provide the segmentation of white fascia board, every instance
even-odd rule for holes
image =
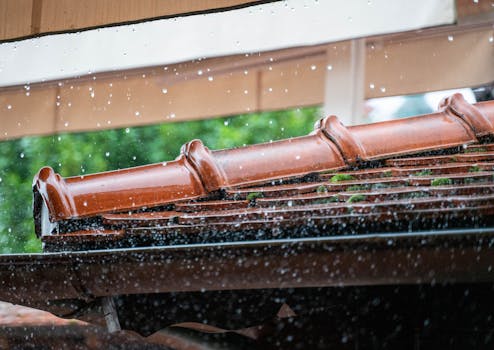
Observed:
[[[49,35],[20,41],[0,44],[0,86],[10,86],[68,78],[94,73],[143,67],[164,65],[196,59],[266,51],[285,48],[320,44],[354,38],[405,31],[455,23],[455,9],[454,0],[322,0],[287,0],[223,12],[149,21],[135,24],[102,28],[73,33]]]

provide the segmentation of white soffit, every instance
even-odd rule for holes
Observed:
[[[366,36],[398,32],[455,23],[455,9],[454,0],[319,0],[289,0],[259,5],[223,12],[149,21],[137,24],[124,25],[64,34],[57,34],[19,41],[0,44],[0,86],[10,86],[75,77],[92,73],[170,64],[194,59],[266,51],[284,48],[319,44]]]

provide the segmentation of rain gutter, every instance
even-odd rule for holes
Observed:
[[[139,248],[34,254],[0,255],[0,300],[52,310],[53,306],[64,300],[77,300],[87,303],[96,301],[103,297],[116,295],[217,290],[224,290],[372,285],[477,282],[494,282],[494,228],[399,233],[367,234],[361,235],[202,244]]]

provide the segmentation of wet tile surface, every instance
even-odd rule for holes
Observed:
[[[61,222],[58,234],[43,237],[46,250],[74,250],[103,247],[125,247],[149,245],[168,245],[199,242],[217,242],[316,236],[365,234],[376,232],[411,232],[420,230],[485,227],[492,225],[492,215],[494,211],[494,144],[475,144],[450,150],[445,154],[428,154],[397,158],[331,172],[322,172],[283,181],[274,181],[261,185],[231,187],[206,199],[198,199],[168,204],[164,207],[158,207],[97,215],[87,219]]]

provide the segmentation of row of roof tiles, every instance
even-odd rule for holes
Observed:
[[[125,201],[130,197],[135,201],[144,189],[135,183],[142,175],[141,182],[161,181],[158,174],[167,172],[168,163],[95,175],[104,190],[111,188],[113,201],[112,210],[100,210],[96,215],[59,221],[58,234],[42,236],[48,250],[82,249],[93,244],[97,247],[140,245],[163,243],[218,241],[295,236],[362,233],[395,230],[411,230],[485,226],[491,224],[494,207],[494,143],[479,143],[478,139],[461,137],[456,142],[452,135],[466,135],[476,129],[482,141],[488,133],[463,124],[464,117],[451,117],[449,109],[431,116],[416,117],[404,122],[400,129],[411,125],[429,132],[429,119],[441,119],[444,127],[434,132],[442,136],[426,142],[440,144],[439,151],[423,153],[430,146],[424,146],[419,154],[363,162],[359,160],[350,165],[339,165],[328,170],[314,160],[309,171],[301,172],[297,167],[294,173],[274,180],[270,176],[232,186],[220,186],[221,190],[191,198],[182,190],[174,192],[164,185],[155,188],[153,206],[141,205],[129,210]],[[85,195],[98,206],[98,191],[93,179],[76,177],[65,180],[58,178],[61,184],[75,184],[87,191]],[[223,152],[236,152],[234,159],[241,158],[243,151],[251,152],[247,147]],[[448,109],[463,101],[457,96],[449,100]],[[299,139],[281,141],[290,149]],[[484,104],[477,111],[488,111],[494,103]],[[121,176],[131,177],[122,184],[114,181]],[[380,128],[376,124],[369,126],[369,135]],[[256,169],[258,165],[246,161],[243,166]],[[410,147],[403,147],[401,154],[410,154]],[[181,197],[173,201],[166,197],[170,194]],[[282,164],[286,153],[278,153]],[[307,137],[315,137],[322,130],[316,128],[316,134]],[[463,134],[459,133],[458,124],[463,128]],[[382,123],[384,130],[390,126],[386,123]],[[52,219],[57,217],[58,212],[53,212]],[[36,186],[44,183],[37,179]],[[494,120],[494,114],[487,114]]]
[[[90,216],[103,213],[157,206],[182,200],[204,198],[220,190],[265,183],[272,180],[298,177],[313,173],[345,169],[366,162],[432,150],[445,149],[457,146],[475,143],[494,133],[494,102],[488,102],[469,105],[460,94],[456,94],[442,102],[440,112],[429,115],[366,125],[344,127],[334,115],[316,122],[315,131],[307,136],[229,150],[211,151],[197,139],[183,146],[180,156],[174,161],[105,173],[67,178],[63,179],[50,168],[42,168],[34,180],[36,231],[41,234],[41,212],[44,204],[47,208],[51,222]]]

